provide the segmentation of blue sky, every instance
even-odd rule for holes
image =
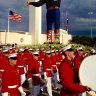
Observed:
[[[62,1],[61,4],[61,28],[64,28],[65,30],[66,20],[66,12],[68,13],[69,23],[69,33],[73,34],[74,35],[78,34],[83,35],[90,35],[90,14],[89,16],[88,12],[93,12],[92,16],[91,14],[92,22],[91,21],[92,25],[92,29],[94,36],[96,33],[96,0],[72,0],[74,1],[70,0],[60,0]],[[28,31],[29,21],[29,10],[28,10],[29,8],[24,5],[24,2],[27,0],[0,0],[0,5],[1,3],[0,8],[0,30],[7,30],[8,20],[8,10],[9,8],[17,13],[21,14],[22,16],[22,23],[10,22],[10,30],[11,30]],[[46,8],[43,8],[42,17],[43,18],[42,21],[43,25],[47,25],[45,24],[46,19],[45,18]],[[46,31],[46,26],[43,26],[43,31]],[[45,7],[44,5],[43,7]]]

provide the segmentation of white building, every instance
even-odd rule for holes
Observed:
[[[11,32],[1,31],[0,34],[0,44],[12,44],[16,43],[20,45],[25,45],[34,44],[34,40],[32,44],[32,36],[33,38],[32,34],[31,34],[28,32]],[[70,41],[69,40],[73,39],[71,38],[73,37],[64,30],[60,29],[60,43],[65,44],[66,44]],[[39,37],[40,38],[38,42],[38,44],[43,44],[46,40],[47,42],[47,34],[40,34]]]

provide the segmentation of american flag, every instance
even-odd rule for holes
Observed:
[[[68,15],[66,18],[66,30],[68,33]]]
[[[22,16],[21,15],[14,12],[10,10],[9,13],[9,20],[12,20],[17,22],[21,22]]]

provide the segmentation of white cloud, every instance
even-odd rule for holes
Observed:
[[[76,22],[87,23],[89,23],[91,21],[92,22],[96,22],[96,19],[91,19],[90,21],[90,18],[78,18],[77,17]]]

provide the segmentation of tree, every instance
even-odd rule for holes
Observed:
[[[94,45],[94,41],[96,43],[96,37],[94,39],[87,36],[74,36],[71,41],[72,43],[81,44],[86,46],[89,46],[92,47]],[[95,39],[95,40],[94,40]]]

